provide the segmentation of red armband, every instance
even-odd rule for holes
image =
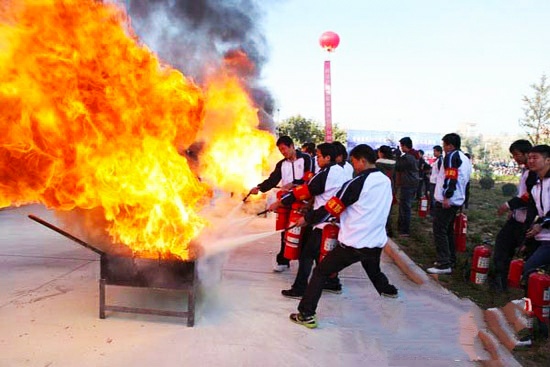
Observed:
[[[305,200],[307,200],[312,197],[309,191],[308,185],[304,184],[301,185],[297,186],[292,190],[294,195],[296,199],[300,201]]]
[[[529,192],[528,194],[527,192],[523,194],[520,198],[521,201],[524,202],[528,202],[529,200]]]
[[[303,178],[304,182],[308,183],[307,182],[314,176],[314,173],[310,171],[305,171],[307,172],[304,172]]]
[[[338,197],[333,197],[325,203],[325,207],[329,214],[333,216],[337,217],[344,211],[346,207]]]
[[[450,179],[454,179],[454,180],[458,179],[458,169],[456,168],[446,168],[445,171],[445,178]]]

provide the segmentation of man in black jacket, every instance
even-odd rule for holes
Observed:
[[[260,192],[267,192],[281,183],[281,190],[287,191],[298,185],[303,184],[309,176],[311,176],[314,168],[312,159],[310,155],[302,152],[295,149],[293,141],[289,136],[281,136],[276,143],[277,147],[284,158],[277,163],[274,170],[267,179],[250,190],[250,194],[257,194]],[[276,257],[276,264],[273,269],[276,272],[281,272],[290,268],[290,261],[284,257],[284,231],[281,234],[281,243],[280,250]]]
[[[400,237],[408,237],[410,234],[410,226],[412,201],[416,193],[419,182],[419,177],[418,158],[416,152],[413,148],[412,140],[408,137],[404,137],[399,141],[402,155],[397,157],[396,166],[396,185],[399,191],[399,207],[397,228]]]

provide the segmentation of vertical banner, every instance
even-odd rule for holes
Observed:
[[[331,96],[331,81],[330,60],[326,60],[324,64],[324,88],[325,122],[325,141],[329,143],[333,141],[332,126]]]

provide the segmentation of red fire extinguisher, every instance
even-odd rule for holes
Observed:
[[[521,288],[520,282],[524,267],[525,262],[523,259],[519,258],[520,259],[515,259],[511,261],[509,268],[508,276],[507,281],[508,279],[508,287],[513,288]]]
[[[532,303],[531,299],[526,297],[523,298],[524,302],[525,302],[523,311],[527,319],[527,327],[531,336],[534,334],[534,322],[535,316],[533,312]]]
[[[489,269],[489,265],[491,254],[491,248],[486,245],[479,245],[474,248],[471,268],[470,275],[470,281],[475,284],[484,284],[487,278],[487,274]]]
[[[465,213],[460,212],[455,218],[454,225],[454,232],[455,248],[457,252],[466,252],[466,245],[467,223],[467,217]]]
[[[276,209],[276,213],[275,230],[280,230],[284,229],[288,227],[289,221],[290,212],[291,208],[286,206],[281,205]],[[277,200],[280,200],[281,198],[286,192],[281,190],[277,192]]]
[[[330,224],[325,225],[322,230],[320,251],[319,262],[321,262],[326,255],[335,248],[338,242],[339,226],[333,223],[328,223]]]
[[[301,246],[300,247],[303,234],[303,227],[293,227],[299,219],[303,217],[303,215],[300,210],[303,205],[303,202],[296,202],[292,204],[292,209],[290,213],[288,224],[288,228],[292,227],[292,228],[285,232],[285,243],[284,252],[283,256],[287,259],[291,260],[295,260],[299,258]]]
[[[421,197],[419,201],[418,212],[419,217],[423,218],[427,216],[428,210],[428,199],[425,195]]]
[[[550,310],[550,275],[540,271],[530,274],[528,282],[528,298],[530,298],[532,302],[534,315],[543,323],[548,322]]]

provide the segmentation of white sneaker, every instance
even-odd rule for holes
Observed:
[[[274,264],[273,271],[276,272],[282,272],[289,269],[290,265],[286,265],[276,264],[275,266]]]
[[[530,338],[531,337],[526,337],[521,339],[516,343],[515,347],[518,348],[528,347],[532,346],[532,342]]]
[[[445,268],[433,267],[427,269],[427,272],[433,274],[450,274],[452,273],[452,269],[449,267]]]

